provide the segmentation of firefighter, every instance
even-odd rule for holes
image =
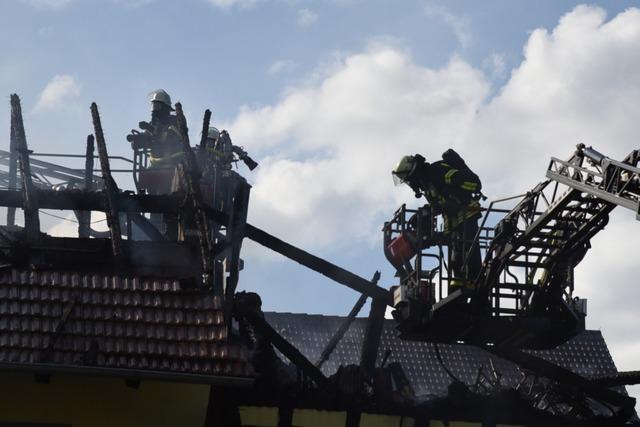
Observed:
[[[396,186],[404,182],[414,190],[416,197],[424,196],[437,214],[442,214],[444,221],[444,233],[450,237],[450,265],[453,276],[449,283],[449,292],[462,288],[466,290],[473,290],[474,282],[481,270],[481,257],[478,243],[474,240],[478,230],[478,221],[480,215],[481,182],[477,175],[470,170],[462,158],[451,148],[443,154],[443,159],[429,164],[421,154],[403,156],[392,173]],[[467,254],[468,258],[465,266]]]
[[[149,168],[174,168],[180,161],[183,153],[181,143],[180,133],[178,129],[176,116],[172,113],[173,109],[170,96],[164,89],[159,89],[149,94],[149,99],[152,105],[150,122],[140,122],[139,126],[143,133],[132,129],[132,133],[126,138],[132,143],[132,148],[137,149],[144,149],[148,150],[149,156]]]
[[[206,148],[208,159],[208,166],[213,166],[220,169],[227,170],[231,170],[235,157],[232,149],[233,145],[227,131],[220,131],[215,127],[209,127],[206,142]]]

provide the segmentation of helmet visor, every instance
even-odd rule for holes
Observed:
[[[404,179],[399,176],[394,172],[392,172],[392,176],[393,180],[395,186],[399,186],[405,183],[405,179]]]

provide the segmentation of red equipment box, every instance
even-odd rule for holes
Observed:
[[[413,247],[406,236],[402,234],[391,241],[388,246],[389,252],[394,262],[398,264],[398,265],[403,264],[411,259],[417,253]]]

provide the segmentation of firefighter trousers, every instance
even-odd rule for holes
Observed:
[[[474,241],[475,237],[478,232],[478,217],[473,217],[464,221],[451,231],[450,255],[450,271],[452,276],[449,287],[449,292],[462,287],[468,290],[474,290],[474,283],[480,272],[482,263],[478,241]],[[465,266],[465,257],[467,259]]]

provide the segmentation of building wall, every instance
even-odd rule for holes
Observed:
[[[123,379],[54,375],[49,378],[49,383],[36,382],[34,376],[29,374],[0,373],[0,427],[147,427],[204,427],[210,386],[154,381],[142,381],[137,389],[127,386]],[[294,409],[291,425],[298,427],[344,427],[347,416],[345,412],[304,409]],[[241,406],[239,409],[243,426],[262,427],[278,427],[278,408]],[[361,414],[360,427],[414,427],[416,422],[412,418],[373,414]],[[481,427],[481,423],[454,421],[445,424],[440,421],[431,420],[429,427]]]
[[[0,373],[0,426],[22,423],[37,424],[57,424],[61,426],[86,427],[117,427],[150,426],[159,427],[192,426],[202,427],[204,423],[210,387],[203,385],[185,384],[151,381],[142,381],[138,389],[127,387],[123,379],[101,378],[88,378],[80,376],[68,376],[54,375],[50,377],[48,384],[36,383],[33,375],[25,374]]]
[[[292,427],[345,427],[347,420],[347,412],[312,410],[314,409],[294,409],[292,419]],[[251,427],[278,427],[278,408],[272,407],[256,407],[240,406],[240,413],[242,426]],[[409,417],[405,417],[377,414],[361,413],[359,427],[416,427],[415,420]],[[432,427],[485,427],[489,425],[480,422],[458,421],[452,420],[445,422],[438,420],[429,420],[427,426]],[[500,424],[493,424],[492,427],[523,427],[523,426]]]

